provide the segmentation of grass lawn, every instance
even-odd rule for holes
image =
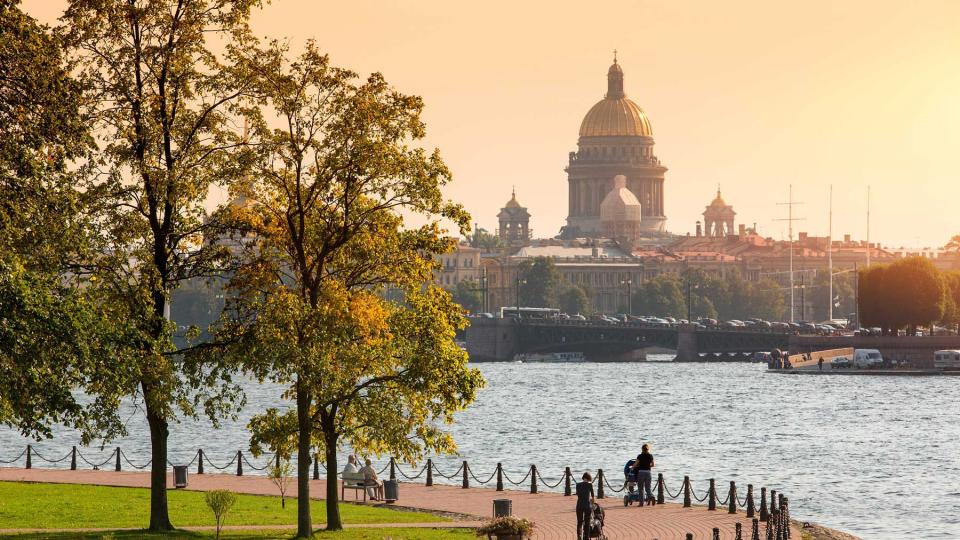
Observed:
[[[379,528],[381,529],[353,529],[330,533],[319,531],[313,537],[318,540],[467,540],[476,538],[472,529]],[[178,532],[163,534],[152,534],[141,531],[117,531],[110,533],[42,533],[0,537],[21,540],[130,540],[136,539],[155,540],[172,540],[176,539],[191,540],[207,540],[215,537],[214,532]],[[265,530],[263,531],[223,531],[221,538],[227,540],[246,540],[289,539],[294,535],[292,530],[275,531]]]
[[[0,482],[0,529],[136,528],[145,526],[149,520],[149,490],[145,488],[132,488],[66,484],[55,484]],[[238,495],[236,503],[226,518],[226,525],[291,525],[296,523],[296,500],[287,498],[286,509],[281,509],[279,497],[248,495]],[[342,521],[347,524],[405,523],[448,521],[443,518],[427,513],[399,511],[364,505],[340,503]],[[206,505],[203,492],[180,490],[168,490],[169,508],[172,523],[176,526],[192,526],[215,525],[214,517]],[[325,523],[326,506],[324,501],[312,501],[312,517],[315,524]]]

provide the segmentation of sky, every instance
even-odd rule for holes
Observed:
[[[445,195],[465,205],[482,228],[496,229],[496,215],[515,186],[518,200],[529,209],[534,237],[553,237],[565,222],[567,207],[567,153],[576,149],[579,124],[590,107],[603,97],[614,48],[624,72],[626,95],[643,108],[652,123],[658,157],[666,167],[665,200],[668,230],[678,234],[690,233],[720,184],[724,199],[736,209],[738,221],[775,238],[787,237],[787,199],[791,183],[795,202],[795,232],[827,235],[829,189],[833,185],[833,236],[867,237],[867,188],[871,191],[870,240],[891,247],[942,246],[960,227],[960,29],[960,2],[947,0],[741,1],[513,1],[457,2],[429,0],[368,1],[275,0],[254,15],[253,26],[257,35],[286,38],[296,47],[312,37],[337,65],[362,73],[381,72],[399,91],[423,96],[428,136],[423,145],[438,148],[455,175]],[[66,4],[65,0],[23,0],[23,9],[43,22],[54,23]]]

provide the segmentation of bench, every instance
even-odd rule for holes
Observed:
[[[341,475],[341,500],[343,500],[345,489],[353,489],[355,494],[355,501],[356,499],[356,491],[359,490],[363,492],[363,501],[366,502],[367,496],[365,477],[363,473],[355,472],[356,473],[342,472]]]

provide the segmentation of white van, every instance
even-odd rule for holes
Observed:
[[[937,369],[960,369],[960,350],[940,350],[935,352],[934,357],[934,367]]]
[[[883,361],[881,353],[876,349],[855,349],[854,353],[853,364],[855,368],[870,368],[882,365]]]

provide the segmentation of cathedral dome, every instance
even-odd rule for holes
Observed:
[[[580,137],[631,136],[639,136],[652,137],[653,133],[649,120],[638,105],[626,97],[623,88],[623,71],[615,59],[608,71],[608,91],[604,99],[593,106],[584,118],[579,131]]]

